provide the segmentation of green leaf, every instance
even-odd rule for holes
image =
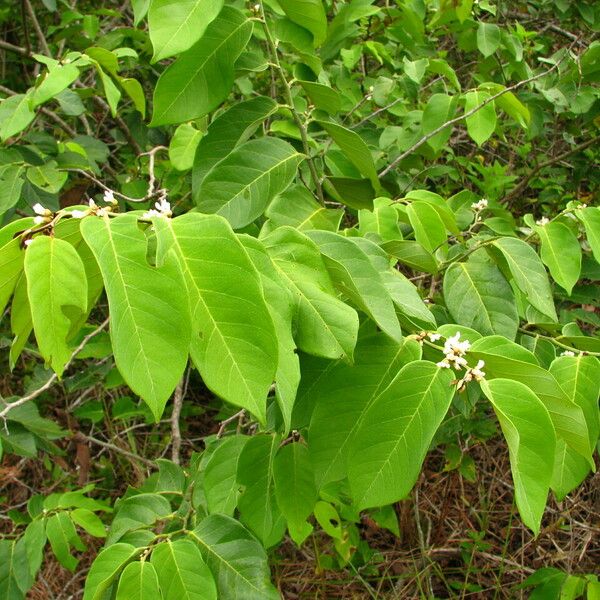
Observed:
[[[78,314],[86,312],[87,303],[87,280],[83,264],[75,249],[69,243],[52,236],[37,236],[26,250],[24,264],[27,281],[27,290],[32,313],[33,327],[40,352],[45,360],[59,376],[63,373],[64,368],[70,357],[72,351],[67,342],[72,325]]]
[[[204,470],[204,487],[209,513],[218,513],[232,517],[237,506],[240,491],[240,487],[237,482],[237,473],[240,456],[245,444],[248,440],[248,436],[235,435],[223,439],[210,456]]]
[[[119,500],[116,514],[112,522],[106,542],[107,545],[113,545],[121,539],[127,532],[136,530],[146,526],[153,525],[156,521],[165,517],[172,513],[169,501],[163,496],[159,494],[147,493],[144,493]]]
[[[399,215],[396,207],[392,205],[390,200],[386,198],[374,199],[374,205],[372,209],[363,209],[358,211],[359,226],[359,230],[362,235],[377,242],[384,241],[402,240],[402,234],[399,223]]]
[[[337,114],[341,109],[341,98],[338,92],[334,89],[325,85],[309,81],[297,81],[301,86],[309,98],[313,105],[317,108],[325,111],[331,115]]]
[[[373,266],[369,257],[352,238],[347,238],[333,232],[319,231],[312,231],[307,234],[317,245],[325,260],[325,264],[334,283],[340,292],[348,296],[357,306],[371,317],[386,334],[398,341],[402,340],[402,334],[392,299],[379,273]]]
[[[0,140],[4,141],[22,131],[34,120],[36,113],[30,108],[31,98],[30,94],[16,94],[0,102]]]
[[[592,464],[591,451],[587,422],[582,408],[569,398],[552,374],[538,365],[535,356],[525,348],[500,336],[490,336],[474,342],[469,353],[477,360],[485,360],[485,369],[488,379],[497,378],[513,379],[527,385],[543,403],[548,411],[557,434],[565,440],[567,444]]]
[[[298,165],[304,157],[289,144],[277,138],[266,137],[249,141],[235,149],[206,175],[201,184],[198,207],[202,212],[219,214],[225,217],[235,229],[244,227],[261,215],[274,197],[285,190],[295,177]]]
[[[24,257],[24,252],[21,248],[21,239],[15,238],[0,248],[0,314],[2,314],[7,304],[15,289],[23,271]]]
[[[496,24],[483,22],[479,22],[477,32],[477,46],[479,50],[486,58],[492,55],[500,47],[501,41],[501,33],[500,29]]]
[[[79,539],[73,523],[66,512],[58,512],[48,518],[46,525],[46,534],[51,547],[54,554],[60,563],[70,571],[74,571],[78,563],[77,559],[71,555],[70,550],[71,545],[74,539]]]
[[[446,228],[441,218],[436,210],[429,202],[420,201],[414,201],[407,205],[406,212],[411,225],[414,231],[415,239],[428,251],[432,253],[445,243],[447,239]]]
[[[140,550],[129,544],[121,543],[117,543],[109,546],[102,550],[96,558],[93,563],[86,579],[83,600],[102,600],[109,589],[125,565],[140,553]]]
[[[44,557],[44,550],[47,542],[46,529],[46,519],[45,518],[35,519],[28,524],[22,539],[26,549],[27,561],[31,577],[35,579],[43,561]]]
[[[28,559],[23,540],[0,539],[0,597],[4,600],[24,600],[27,592],[33,583],[33,580],[30,574],[28,564]]]
[[[175,541],[168,540],[155,547],[151,556],[151,563],[154,567],[159,581],[163,600],[217,600],[217,592],[214,580],[210,570],[204,562],[198,546],[192,541],[188,539],[179,539]]]
[[[587,240],[592,250],[594,258],[600,263],[600,208],[596,207],[587,207],[575,209],[575,214],[577,217],[583,224],[585,228]]]
[[[348,477],[353,498],[358,508],[363,509],[393,503],[405,497],[411,490],[420,472],[422,463],[434,436],[449,408],[454,391],[451,384],[452,373],[426,361],[415,361],[403,367],[385,391],[375,399],[366,412],[351,444],[348,460]]]
[[[279,0],[279,4],[290,20],[306,29],[312,33],[315,46],[319,46],[324,42],[327,32],[327,20],[325,11],[322,0]]]
[[[399,344],[380,332],[361,336],[357,345],[354,365],[338,359],[335,363],[322,361],[318,363],[320,368],[302,383],[298,402],[309,406],[308,411],[314,406],[309,431],[309,449],[319,489],[330,482],[342,479],[347,475],[349,448],[369,409],[376,399],[385,392],[402,366],[421,357],[420,347],[416,341],[406,338]]]
[[[151,0],[148,15],[149,34],[154,49],[153,62],[179,54],[187,50],[202,38],[209,24],[217,17],[223,6],[223,0]]]
[[[238,145],[245,142],[262,122],[277,109],[277,103],[269,97],[259,96],[248,100],[237,103],[221,114],[210,124],[205,136],[201,139],[196,152],[192,176],[193,199],[197,205],[201,199],[200,190],[202,181],[211,168],[224,158]]]
[[[162,596],[155,568],[150,562],[144,561],[135,561],[128,564],[123,571],[120,577],[116,595],[116,600],[161,600],[165,597]]]
[[[21,199],[21,192],[24,182],[22,175],[24,171],[24,167],[20,165],[7,165],[0,168],[0,217]]]
[[[287,522],[290,535],[297,545],[301,545],[313,528],[306,520],[312,512],[318,497],[314,478],[314,474],[307,447],[297,442],[284,445],[276,454],[273,465],[273,471],[276,497],[278,505]]]
[[[419,85],[422,79],[425,74],[429,62],[427,58],[424,58],[413,61],[408,60],[407,57],[403,57],[403,63],[404,71],[411,81]]]
[[[151,126],[174,124],[195,119],[206,114],[218,106],[229,93],[234,80],[234,62],[245,47],[251,35],[253,23],[244,14],[232,7],[225,6],[219,15],[207,28],[201,39],[191,48],[182,55],[160,75],[154,94],[154,111]]]
[[[519,323],[516,301],[511,287],[495,264],[489,258],[484,251],[477,251],[470,256],[467,262],[452,263],[444,275],[443,290],[444,300],[452,317],[457,324],[472,328],[484,335],[500,334],[511,340],[515,339]]]
[[[155,222],[160,252],[171,249],[176,256],[184,275],[190,301],[192,338],[190,353],[207,387],[226,400],[249,410],[263,423],[266,418],[266,398],[276,372],[278,347],[275,329],[263,295],[259,276],[242,245],[225,220],[219,217],[189,213],[172,220],[157,218]]]
[[[222,515],[209,515],[189,535],[199,545],[203,558],[208,565],[217,583],[220,598],[243,598],[247,600],[280,600],[280,596],[270,581],[270,572],[265,551],[257,540],[236,520]]]
[[[588,461],[566,444],[564,440],[559,438],[557,440],[553,472],[550,486],[558,502],[562,502],[568,494],[579,486],[585,479],[591,470]]]
[[[150,266],[147,261],[147,240],[137,225],[137,216],[130,214],[112,218],[85,218],[81,224],[83,237],[92,250],[102,272],[110,308],[110,333],[116,365],[131,389],[142,397],[150,407],[156,419],[160,418],[167,401],[179,381],[187,363],[191,325],[185,282],[176,255],[168,254],[160,267]]]
[[[318,124],[326,130],[345,155],[364,177],[369,179],[375,190],[378,190],[380,186],[372,155],[368,147],[362,138],[358,134],[353,131],[335,123],[326,121],[317,121]]]
[[[57,164],[54,160],[37,167],[31,167],[27,169],[27,179],[35,185],[46,192],[53,194],[59,192],[67,180],[68,176],[66,172],[57,169]]]
[[[133,78],[124,78],[120,77],[118,80],[120,85],[133,102],[134,105],[137,111],[141,112],[142,119],[145,119],[146,113],[146,97],[142,86],[139,81]]]
[[[540,255],[542,260],[547,267],[555,281],[560,285],[571,295],[572,289],[580,277],[582,253],[580,244],[577,238],[565,224],[553,221],[542,226],[536,226],[535,230],[541,240],[541,248]]]
[[[258,435],[250,438],[243,448],[239,459],[237,480],[244,488],[238,502],[238,508],[241,520],[261,541],[265,547],[270,547],[281,541],[285,532],[285,522],[275,498],[275,494],[273,478],[273,461],[281,440],[279,435]]]
[[[494,131],[496,126],[496,114],[494,102],[490,102],[477,111],[473,114],[466,118],[467,131],[471,138],[480,146],[490,138]],[[472,91],[465,94],[465,104],[464,111],[466,113],[479,106],[489,99],[490,95],[486,92],[480,91]]]
[[[436,93],[430,97],[424,110],[421,125],[423,134],[427,135],[453,118],[456,112],[457,104],[457,97],[441,93]],[[448,141],[452,132],[452,127],[447,127],[428,140],[428,144],[433,148],[435,152],[439,152],[445,145]]]
[[[44,79],[40,78],[41,82],[34,90],[32,98],[32,109],[44,103],[53,98],[78,79],[80,73],[78,68],[72,64],[58,64],[50,68]]]
[[[537,535],[540,530],[541,519],[545,508],[553,469],[555,446],[555,433],[549,413],[537,396],[525,385],[517,381],[501,378],[481,382],[481,388],[492,404],[496,413],[509,448],[512,475],[515,486],[515,498],[522,520]]]
[[[493,242],[493,246],[501,252],[505,260],[517,286],[525,295],[532,306],[554,321],[557,320],[552,294],[546,272],[540,259],[531,246],[520,239],[508,237],[503,237]]]
[[[295,340],[299,348],[305,352],[328,358],[352,357],[353,350],[356,343],[358,328],[358,316],[355,310],[337,298],[335,291],[319,250],[315,243],[299,232],[289,227],[281,227],[265,238],[263,242],[284,282],[292,292],[294,298],[296,327]]]
[[[438,265],[435,257],[418,242],[410,240],[395,240],[383,243],[382,248],[389,254],[401,262],[414,269],[432,274],[438,273]]]
[[[105,526],[96,514],[85,508],[78,508],[69,513],[73,522],[83,528],[86,532],[95,537],[102,538],[106,537],[106,530]]]
[[[197,130],[191,123],[185,123],[178,126],[171,140],[169,147],[169,159],[174,168],[180,171],[185,171],[192,168],[197,147],[203,135],[201,131]]]

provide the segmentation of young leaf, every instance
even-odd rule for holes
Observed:
[[[312,530],[312,526],[305,521],[312,512],[318,497],[314,478],[314,474],[307,447],[297,442],[284,445],[276,454],[273,465],[273,473],[277,502],[286,520],[291,538],[300,546]]]
[[[588,242],[592,250],[594,258],[600,263],[600,208],[596,207],[587,207],[585,208],[578,208],[575,212],[575,214],[584,225]]]
[[[273,323],[263,296],[259,276],[242,245],[223,218],[189,213],[172,220],[157,218],[155,222],[160,254],[165,254],[170,249],[174,252],[184,274],[188,292],[192,317],[192,337],[190,353],[207,386],[227,401],[250,410],[262,423],[266,418],[266,398],[277,368],[277,339]]]
[[[40,352],[46,361],[60,377],[72,351],[67,342],[74,320],[87,309],[87,280],[83,264],[75,249],[69,243],[52,236],[37,236],[26,249],[24,265],[27,282],[27,291],[30,302],[34,331]]]
[[[457,96],[451,96],[441,93],[431,95],[423,112],[422,123],[422,130],[425,135],[433,131],[454,117],[457,106]],[[439,152],[446,144],[452,132],[452,127],[447,127],[428,140],[428,144],[433,148],[435,152]]]
[[[414,231],[415,239],[429,252],[434,253],[439,247],[445,243],[447,239],[446,228],[441,218],[436,210],[430,203],[423,201],[413,201],[405,208],[411,225]]]
[[[555,446],[555,433],[549,413],[536,395],[525,385],[517,381],[502,378],[481,382],[481,388],[492,404],[496,413],[509,448],[512,475],[515,486],[515,498],[522,520],[537,535],[540,529],[541,520],[546,503],[553,469]]]
[[[232,7],[226,6],[208,27],[200,40],[191,48],[183,54],[161,74],[154,92],[154,111],[151,126],[174,124],[195,119],[206,114],[215,108],[228,95],[234,80],[234,62],[245,47],[251,35],[253,23],[244,14]]]
[[[103,538],[106,537],[106,527],[95,513],[88,509],[84,508],[78,508],[70,512],[70,516],[73,522],[83,528],[86,532],[95,537]]]
[[[198,546],[190,539],[179,539],[174,541],[168,540],[156,546],[151,555],[151,563],[155,569],[159,582],[163,600],[217,600],[217,593],[215,583],[210,570],[204,562]]]
[[[189,535],[199,546],[201,552],[217,583],[220,598],[243,598],[249,600],[280,600],[279,594],[270,582],[270,572],[265,551],[260,544],[237,520],[221,515],[209,515]]]
[[[169,159],[174,168],[180,171],[185,171],[192,168],[197,147],[202,137],[202,132],[198,130],[190,123],[185,123],[178,126],[171,140],[169,147]]]
[[[535,230],[540,239],[541,245],[540,257],[549,270],[555,281],[560,285],[571,295],[572,289],[580,277],[582,253],[580,244],[577,238],[565,224],[553,221],[542,226],[536,226]]]
[[[102,550],[96,558],[93,563],[86,579],[83,600],[102,600],[109,589],[125,565],[140,553],[140,550],[129,544],[121,543],[117,543],[109,546]]]
[[[484,335],[500,334],[511,340],[515,339],[519,323],[516,301],[511,287],[498,268],[483,251],[477,251],[471,255],[467,261],[451,264],[444,277],[443,288],[444,300],[449,311],[456,323],[476,330]]]
[[[183,52],[191,47],[202,37],[208,26],[217,16],[223,7],[223,0],[151,0],[148,16],[149,35],[154,49],[152,63]]]
[[[194,203],[199,204],[201,184],[205,176],[218,162],[224,158],[238,145],[245,142],[259,125],[263,121],[277,109],[277,103],[269,97],[259,96],[248,100],[237,103],[221,114],[210,124],[205,136],[201,139],[196,152],[192,176],[192,187]]]
[[[358,316],[352,308],[338,299],[318,248],[309,238],[289,227],[281,227],[265,238],[263,242],[285,284],[289,287],[294,296],[296,316],[296,327],[295,340],[299,348],[307,353],[330,358],[351,357],[356,342],[358,329]]]
[[[163,600],[155,568],[150,562],[144,560],[129,563],[124,569],[120,577],[116,595],[116,600]]]
[[[116,365],[131,389],[142,397],[150,407],[156,419],[160,418],[167,400],[175,388],[187,364],[191,333],[191,323],[185,282],[175,255],[169,253],[160,267],[151,267],[146,260],[147,241],[137,225],[137,215],[130,214],[112,218],[85,218],[81,224],[83,237],[92,250],[102,272],[110,308],[110,333]]]
[[[249,224],[262,214],[272,199],[287,188],[295,176],[298,165],[304,157],[288,143],[274,137],[265,137],[247,142],[233,151],[207,174],[201,185],[199,199],[199,208],[202,212],[219,214],[225,217],[236,230]]]
[[[472,139],[480,146],[492,136],[496,126],[496,114],[494,102],[490,102],[466,118],[467,131]],[[486,92],[476,90],[465,94],[465,105],[464,109],[466,113],[477,107],[490,98],[490,95]]]
[[[348,461],[348,477],[353,499],[359,509],[380,506],[398,501],[408,494],[416,481],[429,446],[449,407],[455,390],[451,383],[453,375],[446,369],[442,369],[427,361],[415,361],[403,367],[385,391],[375,399],[366,412],[350,445]]]
[[[500,29],[496,24],[483,22],[479,22],[477,32],[477,46],[480,51],[486,58],[492,55],[499,47],[501,43],[501,33]]]
[[[53,98],[62,91],[78,79],[80,73],[78,68],[72,64],[58,64],[50,69],[41,82],[34,90],[32,98],[32,109],[44,103]]]
[[[74,571],[78,563],[77,559],[71,555],[70,550],[71,545],[74,540],[79,538],[74,527],[73,523],[66,512],[58,512],[48,518],[46,526],[46,534],[51,547],[54,554],[60,563],[69,570]]]
[[[517,286],[526,296],[532,306],[554,321],[557,320],[552,294],[546,272],[540,259],[531,246],[518,238],[503,237],[493,242],[494,247],[500,250],[505,260]]]

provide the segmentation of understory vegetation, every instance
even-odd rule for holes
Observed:
[[[479,598],[600,599],[599,358],[600,182],[600,4],[592,0],[257,0],[17,0],[0,6],[0,600],[207,600]]]

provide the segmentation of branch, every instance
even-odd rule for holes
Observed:
[[[126,201],[133,203],[139,203],[146,202],[150,200],[158,194],[158,192],[150,196],[146,196],[142,198],[133,198],[112,189],[107,186],[91,174],[86,171],[82,169],[70,168],[64,169],[64,171],[77,173],[91,180],[94,184],[98,186],[105,191],[112,191],[114,195]]]
[[[3,40],[0,40],[0,49],[6,50],[26,57],[30,56],[30,52],[25,48],[18,46],[12,44]]]
[[[16,401],[10,403],[6,403],[0,413],[0,419],[3,419],[6,428],[6,416],[11,410],[28,402],[36,398],[51,387],[58,378],[57,373],[52,373],[48,380],[41,386],[32,392]],[[105,328],[109,321],[108,317],[104,322],[97,327],[94,331],[84,337],[80,344],[75,348],[65,366],[65,370],[69,367],[81,350],[85,347],[88,342]]]
[[[172,461],[176,464],[180,464],[181,434],[179,419],[180,418],[184,395],[184,390],[185,376],[179,382],[175,390],[173,400],[174,398],[173,408],[171,418],[171,427]]]
[[[396,168],[400,162],[442,131],[448,127],[453,125],[471,116],[506,93],[514,91],[547,75],[556,70],[564,59],[568,52],[562,58],[548,69],[525,80],[523,80],[503,89],[472,109],[444,123],[431,132],[422,137],[414,144],[390,163],[390,164],[379,173],[379,177],[383,177]],[[570,49],[573,44],[568,48]]]
[[[23,0],[30,17],[33,24],[34,29],[39,40],[42,48],[44,52],[47,56],[52,56],[51,52],[34,10],[31,4],[30,0]]]
[[[84,440],[121,454],[129,458],[133,461],[141,462],[149,468],[156,469],[157,467],[156,463],[153,461],[122,448],[112,443],[103,441],[93,437],[86,435],[81,432],[77,432],[74,437],[74,439]]]

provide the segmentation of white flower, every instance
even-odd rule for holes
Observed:
[[[575,355],[576,354],[572,351],[568,350],[561,352],[560,356],[574,357]]]
[[[34,212],[38,215],[43,216],[45,216],[46,210],[40,203],[37,203],[32,207]]]
[[[108,208],[98,208],[95,214],[100,217],[104,217],[109,215],[110,209]]]
[[[483,198],[479,200],[479,201],[472,204],[471,207],[474,211],[479,212],[485,210],[488,206],[488,200],[484,198]]]
[[[441,334],[431,332],[427,334],[427,335],[430,341],[433,342],[437,341],[441,338]]]
[[[450,364],[447,359],[444,359],[435,365],[441,368],[450,368]]]
[[[443,347],[444,359],[437,365],[443,368],[453,367],[457,371],[468,366],[467,360],[464,356],[471,346],[468,340],[460,341],[460,332],[458,332],[453,336],[447,339]]]
[[[30,239],[25,240],[24,243],[25,246],[29,246],[32,242],[34,240],[30,238]]]
[[[35,225],[41,225],[47,223],[48,221],[47,217],[37,215],[39,216],[35,216],[33,220]]]
[[[96,210],[99,208],[98,206],[93,199],[90,198],[88,201],[89,208],[95,211]]]
[[[155,217],[163,217],[168,218],[172,216],[172,212],[170,203],[165,198],[161,198],[160,200],[155,203],[155,208],[147,210],[142,217],[144,219],[151,219]]]
[[[482,370],[485,365],[485,363],[483,360],[479,360],[476,366],[470,370],[470,373],[475,380],[479,381],[483,380],[485,376],[485,372],[483,371]]]
[[[114,192],[111,190],[105,190],[103,198],[104,202],[108,204],[115,205],[118,203],[114,196]]]
[[[550,220],[546,217],[545,216],[536,221],[536,224],[539,226],[544,226],[550,222]]]
[[[79,219],[83,218],[89,214],[88,211],[84,211],[75,209],[76,210],[71,211],[70,213],[71,217],[78,219]]]

